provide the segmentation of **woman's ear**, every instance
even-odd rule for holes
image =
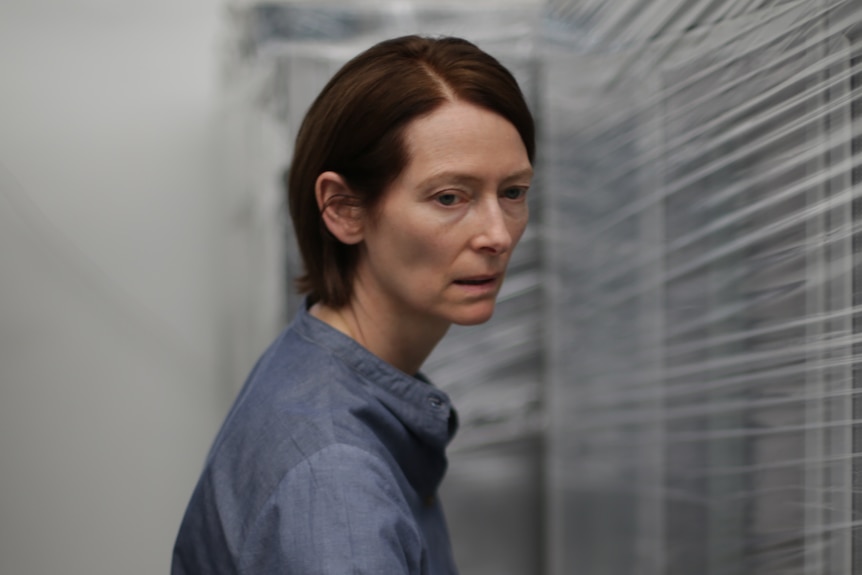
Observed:
[[[324,224],[332,235],[345,244],[356,244],[363,240],[363,210],[360,199],[349,187],[343,177],[335,172],[329,171],[320,174],[316,180],[315,189],[316,199]]]

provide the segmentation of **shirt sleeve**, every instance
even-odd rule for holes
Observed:
[[[353,574],[419,574],[423,570],[422,541],[408,504],[390,467],[378,457],[362,449],[347,445],[333,445],[315,453],[285,475],[249,529],[240,557],[240,573],[257,575],[282,574],[324,575]]]

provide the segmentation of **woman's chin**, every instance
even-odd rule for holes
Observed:
[[[476,325],[484,323],[491,319],[495,308],[494,302],[490,302],[479,305],[469,306],[467,309],[459,310],[451,320],[453,324],[465,326]]]

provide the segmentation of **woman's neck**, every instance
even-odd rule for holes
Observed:
[[[314,304],[309,311],[311,315],[352,338],[375,355],[407,374],[415,375],[448,329],[449,325],[438,322],[424,321],[388,308],[375,298],[364,298],[355,293],[350,302],[344,307],[334,308],[318,303]]]

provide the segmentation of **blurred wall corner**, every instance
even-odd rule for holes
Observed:
[[[212,153],[218,11],[215,0],[108,2],[101,0],[10,0],[0,3],[0,74],[3,80],[0,128],[0,458],[3,478],[0,493],[0,572],[27,575],[50,573],[90,575],[167,573],[173,539],[207,449],[226,407],[219,366],[220,302],[218,279],[220,211]]]

